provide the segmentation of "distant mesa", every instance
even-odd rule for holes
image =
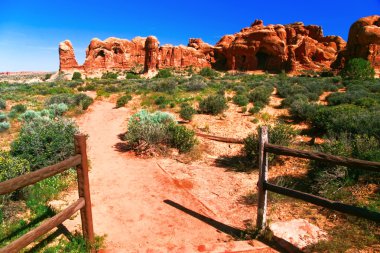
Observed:
[[[83,65],[78,65],[71,42],[67,40],[59,44],[60,71],[67,72],[80,71],[90,75],[97,72],[114,71],[143,71],[147,73],[166,68],[184,69],[191,66],[195,68],[210,67],[219,70],[234,70],[247,71],[258,70],[279,72],[283,70],[290,72],[296,72],[304,70],[310,70],[321,71],[333,68],[342,68],[347,60],[358,57],[368,59],[376,69],[380,71],[380,16],[370,16],[358,20],[351,26],[347,44],[340,36],[324,36],[321,26],[311,25],[305,25],[301,22],[285,25],[264,25],[262,20],[255,20],[250,27],[243,28],[240,32],[230,35],[223,36],[217,44],[213,46],[208,44],[197,38],[190,39],[187,46],[179,46],[165,45],[161,46],[157,38],[152,35],[146,38],[136,37],[130,41],[125,39],[109,38],[105,40],[93,39],[86,50],[86,58]]]

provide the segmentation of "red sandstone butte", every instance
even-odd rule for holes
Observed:
[[[346,59],[357,57],[368,59],[375,68],[380,70],[380,16],[371,16],[360,19],[351,26],[348,43],[338,36],[324,36],[321,26],[311,25],[305,25],[301,22],[285,25],[269,25],[265,26],[261,20],[257,20],[249,27],[244,28],[238,33],[223,36],[215,46],[210,45],[199,39],[191,38],[187,46],[179,46],[165,45],[161,46],[157,38],[153,36],[145,38],[137,37],[130,41],[116,38],[109,38],[105,40],[93,39],[87,49],[85,62],[82,66],[78,66],[72,45],[70,41],[61,42],[59,46],[60,66],[60,71],[82,70],[86,73],[109,71],[135,71],[144,68],[144,72],[154,72],[159,69],[168,68],[184,69],[191,66],[195,68],[211,67],[220,70],[234,70],[249,71],[253,70],[276,71],[294,71],[311,70],[320,71],[343,67]]]
[[[362,18],[357,21],[351,26],[348,39],[346,51],[342,51],[342,56],[346,61],[353,58],[360,58],[367,59],[375,69],[375,70],[380,71],[380,16],[376,15]]]

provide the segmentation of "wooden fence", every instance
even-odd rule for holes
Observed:
[[[81,134],[75,135],[76,155],[54,165],[46,167],[0,183],[0,195],[7,194],[19,189],[38,182],[63,172],[76,166],[79,197],[79,199],[61,212],[46,220],[41,225],[15,240],[6,246],[0,249],[0,253],[8,253],[19,252],[19,251],[68,219],[75,213],[80,210],[83,233],[85,239],[91,246],[94,242],[94,233],[93,228],[91,204],[88,173],[88,164],[86,148],[86,136]]]
[[[345,204],[310,194],[269,183],[268,180],[268,153],[309,159],[314,160],[322,161],[338,165],[354,167],[376,172],[380,172],[380,163],[330,155],[318,152],[302,151],[293,149],[271,144],[268,141],[268,130],[265,126],[260,128],[259,139],[259,169],[258,192],[258,201],[257,226],[260,230],[266,226],[267,198],[267,191],[274,192],[283,195],[299,199],[320,206],[352,215],[380,222],[380,213],[371,211],[367,209]]]

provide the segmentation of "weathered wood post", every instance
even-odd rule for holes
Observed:
[[[267,126],[262,126],[259,131],[259,168],[258,191],[258,199],[257,222],[257,226],[259,230],[265,228],[266,224],[267,202],[267,192],[263,184],[267,181],[268,173],[268,158],[267,153],[264,149],[265,144],[268,143],[268,130]]]
[[[94,233],[93,226],[92,213],[90,193],[89,181],[88,170],[88,161],[86,147],[86,136],[82,134],[75,135],[76,153],[81,155],[81,164],[77,166],[77,173],[78,187],[79,197],[83,197],[85,200],[85,205],[80,211],[81,215],[82,227],[84,237],[91,246],[94,242]],[[91,252],[95,252],[92,249]]]

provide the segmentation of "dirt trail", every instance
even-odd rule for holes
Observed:
[[[89,135],[88,142],[88,153],[91,167],[90,182],[95,233],[99,235],[107,234],[106,240],[107,248],[115,250],[122,249],[128,252],[145,252],[149,249],[163,248],[167,251],[174,249],[178,250],[203,244],[215,243],[229,240],[228,236],[218,231],[213,227],[165,203],[164,200],[170,200],[196,212],[210,217],[214,215],[192,195],[182,187],[178,187],[178,182],[172,180],[157,164],[155,159],[139,159],[135,157],[130,157],[125,153],[121,153],[115,149],[115,145],[121,141],[116,136],[126,130],[126,119],[133,113],[127,108],[114,109],[114,104],[102,101],[96,101],[91,107],[89,112],[79,117],[77,121],[81,131]]]

